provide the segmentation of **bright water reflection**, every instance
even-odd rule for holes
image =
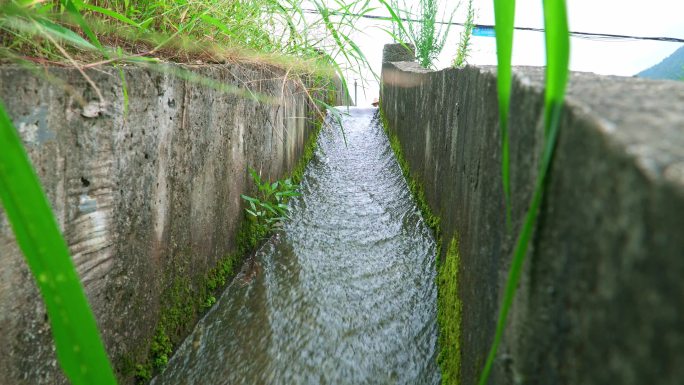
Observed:
[[[257,253],[255,267],[235,280],[170,361],[167,370],[153,382],[159,384],[438,384],[440,378],[436,358],[436,320],[435,243],[411,197],[398,165],[377,119],[377,110],[353,108],[343,120],[347,142],[346,147],[339,128],[329,126],[322,132],[316,156],[307,169],[302,185],[302,196],[293,202],[292,221]]]

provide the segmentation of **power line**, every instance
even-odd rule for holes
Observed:
[[[653,36],[640,36],[616,34],[570,31],[570,35],[574,37],[595,40],[640,40],[665,42],[684,43],[684,38]],[[364,14],[348,13],[337,11],[329,11],[329,15],[342,16],[351,16],[392,22],[393,18],[385,16]],[[544,28],[524,27],[514,27],[515,30],[539,32],[544,32]],[[473,24],[473,27],[485,30],[493,30],[495,25],[483,24]],[[435,21],[435,24],[465,26],[465,23],[441,21]],[[403,21],[420,23],[423,20],[410,18],[399,18]],[[302,9],[302,12],[313,14],[320,14],[320,11],[312,9]]]

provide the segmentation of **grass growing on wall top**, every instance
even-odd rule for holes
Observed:
[[[468,0],[468,7],[466,13],[466,19],[464,23],[463,31],[461,33],[456,55],[453,62],[453,66],[458,67],[464,66],[467,62],[472,43],[471,42],[472,33],[475,21],[475,10],[473,4],[473,0]]]
[[[443,3],[439,0],[419,0],[417,9],[414,9],[413,4],[409,6],[405,0],[399,3],[399,0],[390,0],[389,2],[394,9],[398,10],[399,14],[392,15],[393,33],[395,40],[399,42],[406,42],[410,41],[414,44],[416,57],[421,66],[425,68],[433,68],[436,60],[443,48],[449,33],[452,19],[460,5],[460,0],[451,14],[445,28],[438,19],[439,11],[447,6],[448,2]],[[401,20],[401,17],[411,20],[417,19],[419,22],[409,22],[404,25]]]
[[[188,1],[166,0],[155,1],[141,0],[67,0],[33,1],[9,0],[0,4],[0,59],[41,64],[60,64],[80,68],[90,68],[108,64],[148,64],[166,61],[190,63],[246,60],[286,67],[295,75],[300,72],[354,72],[368,64],[364,55],[350,37],[358,17],[373,8],[369,2],[357,0],[346,3],[314,0],[314,4],[321,12],[319,16],[305,15],[298,0],[204,0]],[[329,17],[340,12],[354,14],[345,18]]]

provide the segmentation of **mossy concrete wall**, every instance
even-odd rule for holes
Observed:
[[[684,376],[684,167],[684,84],[576,73],[571,76],[555,157],[519,289],[489,384],[679,384]],[[412,62],[383,63],[381,108],[390,131],[398,137],[413,177],[422,184],[433,213],[440,217],[444,243],[456,235],[459,242],[458,291],[462,305],[460,336],[460,385],[476,384],[491,344],[514,244],[532,194],[543,138],[543,68],[516,68],[510,109],[512,231],[507,231],[501,177],[501,158],[495,69],[479,67],[427,71]]]
[[[167,73],[135,67],[124,67],[129,103],[125,114],[123,89],[118,71],[111,67],[87,71],[109,105],[98,112],[98,96],[75,69],[53,68],[35,73],[13,66],[0,67],[0,96],[21,136],[43,184],[70,249],[102,333],[109,354],[123,383],[131,382],[136,371],[144,376],[149,367],[150,345],[161,324],[164,329],[161,338],[180,339],[197,317],[199,300],[207,295],[206,275],[223,258],[238,250],[235,237],[243,217],[240,194],[254,192],[246,169],[253,167],[266,178],[277,179],[292,170],[304,149],[304,145],[315,126],[316,114],[300,81],[288,80],[285,71],[265,66],[234,64],[170,68]],[[41,299],[4,215],[0,212],[0,384],[57,384],[66,383],[56,362],[49,325]],[[260,102],[249,98],[250,92],[268,97]],[[189,76],[181,70],[192,71],[195,81],[188,81]],[[160,319],[165,311],[170,321]],[[317,94],[320,99],[335,96]],[[80,99],[91,105],[85,109]]]

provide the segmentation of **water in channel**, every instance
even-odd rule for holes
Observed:
[[[301,184],[301,196],[292,201],[292,219],[257,252],[252,268],[237,277],[174,355],[165,371],[152,382],[156,385],[283,384],[439,384],[440,376],[436,358],[437,329],[436,322],[435,243],[412,198],[377,116],[377,109],[350,108],[348,115],[341,117],[347,144],[334,119],[322,131],[315,157],[308,166]]]

